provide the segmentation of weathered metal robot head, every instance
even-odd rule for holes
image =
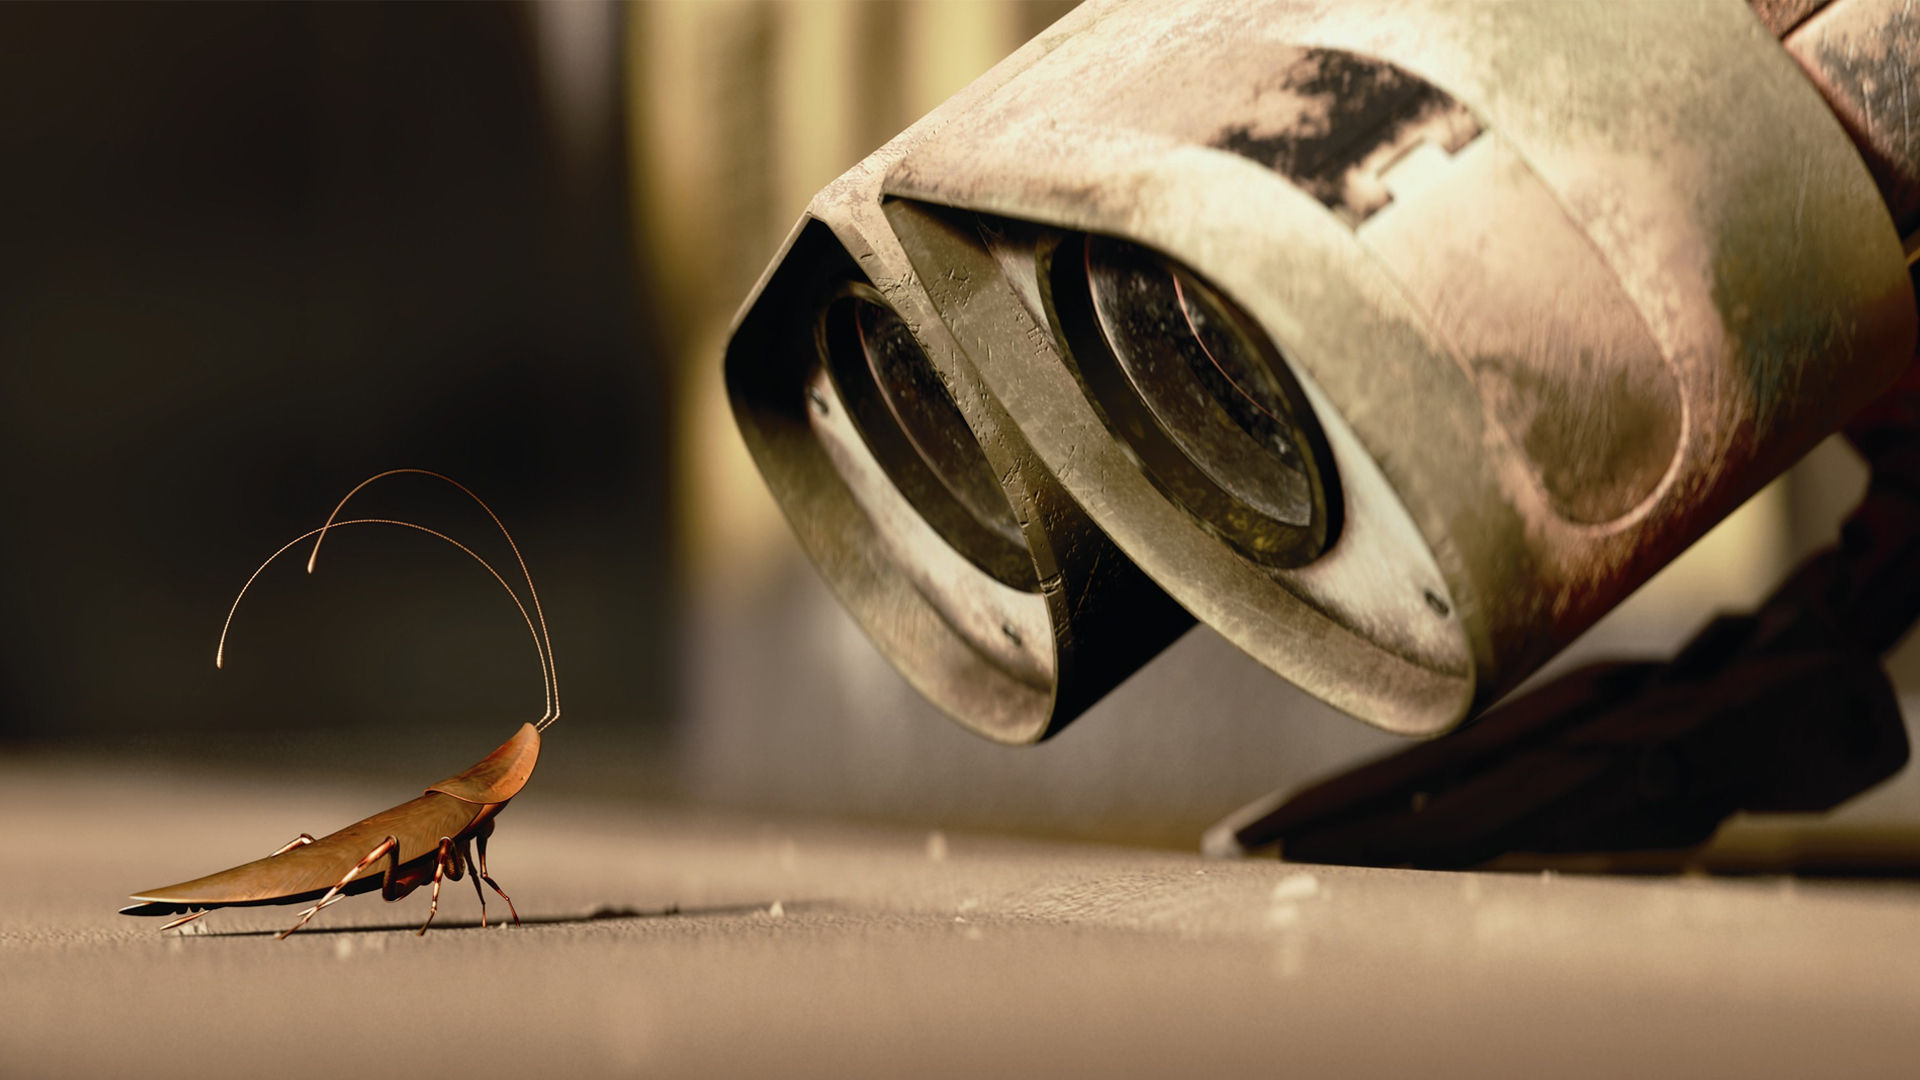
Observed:
[[[1174,2],[1089,3],[821,192],[738,318],[726,378],[744,436],[801,540],[850,611],[915,687],[969,728],[1009,743],[1045,738],[1199,618],[1277,673],[1356,717],[1400,733],[1442,732],[1514,685],[1881,390],[1913,357],[1916,314],[1898,230],[1848,134],[1783,46],[1739,0],[1692,4]]]

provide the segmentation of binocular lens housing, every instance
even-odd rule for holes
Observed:
[[[911,684],[973,731],[1015,744],[1048,738],[1197,620],[1329,705],[1395,733],[1436,735],[1500,698],[1752,493],[1867,404],[1911,363],[1917,318],[1903,241],[1912,203],[1899,181],[1882,190],[1860,152],[1906,154],[1875,141],[1894,99],[1867,89],[1906,77],[1898,49],[1862,83],[1853,41],[1907,42],[1899,4],[1837,4],[1788,35],[1735,0],[1636,7],[1631,18],[1595,19],[1590,4],[1464,0],[1458,3],[1094,0],[820,192],[741,313],[728,348],[727,382],[744,438],[801,541],[853,615]]]
[[[1048,738],[1191,626],[1192,618],[1122,556],[1059,486],[980,380],[924,293],[899,285],[913,279],[912,266],[890,235],[879,201],[866,189],[794,231],[756,301],[742,310],[728,347],[727,384],[741,432],[797,537],[855,620],[914,689],[967,728],[994,741],[1021,745]]]

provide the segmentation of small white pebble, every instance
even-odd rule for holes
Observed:
[[[767,910],[768,916],[776,919],[784,917],[784,909],[783,904],[779,901],[775,901]]]
[[[353,940],[349,936],[341,935],[335,939],[334,952],[337,960],[346,960],[350,958],[354,950]]]
[[[956,915],[953,921],[957,924],[963,924],[967,922],[966,918],[963,916]]]
[[[927,857],[930,861],[941,862],[947,858],[948,852],[948,842],[943,832],[933,831],[927,835],[925,848]]]
[[[1276,882],[1272,890],[1271,898],[1275,903],[1299,900],[1314,897],[1320,892],[1320,883],[1318,878],[1311,873],[1299,872],[1290,874]]]

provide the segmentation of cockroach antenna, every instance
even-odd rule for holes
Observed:
[[[447,475],[421,468],[398,468],[380,472],[360,482],[343,497],[315,536],[314,544],[307,563],[307,570],[310,575],[314,570],[319,550],[327,531],[336,524],[345,524],[336,520],[343,507],[360,491],[379,480],[398,475],[418,475],[440,480],[456,488],[479,505],[494,523],[506,541],[521,570],[532,601],[534,619],[538,622],[538,638],[543,647],[543,676],[549,688],[549,700],[546,712],[536,726],[543,730],[559,719],[561,711],[557,675],[546,621],[533,579],[519,548],[505,524],[486,502],[465,485]]]
[[[522,617],[533,639],[541,667],[544,711],[536,726],[544,726],[557,717],[557,694],[550,676],[550,664],[534,620],[518,596],[500,573],[483,557],[461,542],[443,533],[417,523],[397,519],[365,518],[331,522],[326,526],[310,530],[289,541],[262,562],[247,579],[236,596],[223,626],[216,652],[216,668],[224,668],[224,645],[239,605],[254,581],[270,566],[289,550],[330,527],[379,524],[408,528],[430,535],[455,546],[479,563],[508,593]]]

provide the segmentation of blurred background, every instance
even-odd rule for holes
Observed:
[[[246,574],[365,476],[396,465],[439,469],[471,485],[512,526],[542,590],[567,711],[543,758],[541,790],[1190,846],[1202,827],[1246,800],[1400,745],[1298,694],[1203,629],[1191,633],[1049,745],[1022,751],[992,746],[938,717],[884,663],[806,564],[738,441],[718,373],[728,321],[813,192],[1074,5],[1051,2],[713,2],[383,5],[0,5],[0,202],[7,212],[0,294],[0,755],[101,755],[142,770],[356,770],[417,785],[467,765],[541,709],[536,660],[518,614],[483,571],[437,540],[390,528],[343,530],[309,578],[294,555],[268,568],[237,614],[223,672],[211,663],[222,619]],[[1865,484],[1859,462],[1829,442],[1582,640],[1560,666],[1597,655],[1664,655],[1718,610],[1749,608],[1800,558],[1826,543]],[[419,520],[511,562],[483,513],[430,481],[399,477],[367,491],[360,512]],[[1920,689],[1920,666],[1908,649],[1893,661],[1902,687]]]

